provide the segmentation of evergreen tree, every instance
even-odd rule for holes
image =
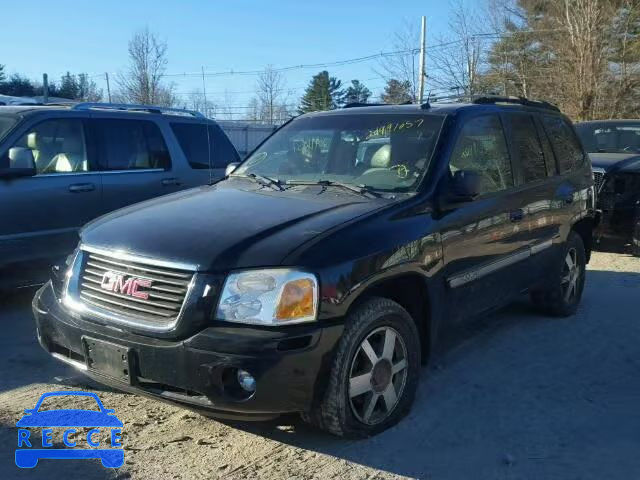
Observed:
[[[381,97],[383,102],[389,104],[401,104],[411,102],[413,98],[411,92],[411,83],[407,81],[402,82],[396,79],[389,79]]]
[[[4,67],[6,67],[2,64],[0,64],[0,83],[2,83],[5,81],[6,77],[4,70]]]
[[[340,90],[342,85],[341,81],[334,77],[330,77],[328,71],[322,71],[313,77],[302,98],[299,110],[300,113],[306,113],[314,111],[321,111],[334,109],[339,107],[343,102],[344,93]]]
[[[371,96],[371,91],[363,84],[359,80],[355,79],[351,81],[351,85],[346,89],[344,97],[344,104],[355,103],[366,103]]]
[[[32,96],[36,95],[36,89],[29,79],[18,74],[12,74],[8,80],[0,84],[0,94],[12,96]]]
[[[60,97],[73,100],[80,98],[79,93],[79,86],[75,75],[71,75],[68,71],[61,79],[60,87],[58,93]]]

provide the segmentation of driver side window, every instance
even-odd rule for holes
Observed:
[[[53,119],[44,121],[34,126],[17,141],[12,147],[19,147],[30,150],[33,156],[38,175],[80,172],[85,172],[89,170],[87,158],[84,130],[82,121],[78,119]]]
[[[492,193],[508,189],[514,186],[512,168],[502,125],[497,115],[484,115],[470,120],[465,124],[458,138],[450,160],[450,169],[452,174],[459,170],[474,171],[482,177],[481,194]]]

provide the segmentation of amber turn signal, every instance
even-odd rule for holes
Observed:
[[[312,316],[314,313],[314,291],[315,285],[312,279],[305,278],[303,279],[293,280],[284,285],[275,316],[277,320],[288,320]]]

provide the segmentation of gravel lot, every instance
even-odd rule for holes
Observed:
[[[233,425],[221,423],[163,403],[102,388],[71,369],[50,359],[37,345],[30,310],[31,291],[0,300],[0,325],[4,333],[0,339],[0,478],[297,478],[301,479],[324,478],[545,479],[640,479],[640,259],[621,254],[595,253],[591,263],[582,305],[577,315],[566,319],[550,319],[536,315],[524,301],[488,318],[481,319],[463,331],[447,332],[434,364],[424,370],[413,413],[396,427],[369,440],[348,441],[325,435],[306,426],[294,416],[267,423]],[[25,408],[31,408],[43,392],[68,389],[89,389],[97,392],[107,408],[113,408],[124,423],[125,466],[117,470],[104,469],[98,461],[42,460],[34,470],[17,469],[13,458],[17,435],[15,424]]]

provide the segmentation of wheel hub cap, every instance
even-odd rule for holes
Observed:
[[[385,359],[382,359],[374,366],[372,371],[371,378],[371,386],[374,391],[379,393],[384,391],[388,387],[392,377],[392,367],[391,362]]]

